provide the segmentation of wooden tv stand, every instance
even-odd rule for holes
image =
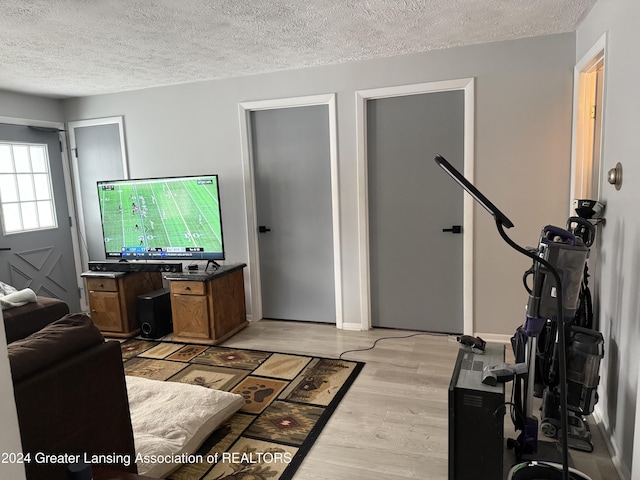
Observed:
[[[170,287],[173,330],[173,339],[180,342],[210,344],[217,344],[232,336],[247,325],[246,314],[243,269],[247,264],[231,264],[209,270],[171,274],[165,274],[164,278],[169,281]]]
[[[136,306],[137,296],[162,288],[162,277],[160,272],[100,272],[88,271],[81,275],[85,280],[90,311],[89,315],[94,323],[106,337],[125,338],[133,337],[141,332],[137,317]]]

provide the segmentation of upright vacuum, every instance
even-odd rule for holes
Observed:
[[[602,334],[592,329],[593,320],[591,298],[588,288],[588,252],[595,239],[595,222],[599,221],[603,205],[595,200],[574,200],[574,207],[578,216],[569,218],[565,229],[545,227],[536,253],[550,261],[561,275],[564,291],[563,323],[558,322],[552,309],[553,285],[545,285],[548,279],[545,270],[536,262],[522,277],[529,295],[526,324],[519,328],[512,340],[516,361],[523,361],[525,357],[522,346],[525,338],[529,338],[527,359],[530,367],[527,376],[518,376],[514,381],[514,403],[517,414],[513,416],[514,426],[522,432],[516,440],[511,440],[509,446],[515,449],[517,459],[523,462],[514,467],[509,474],[509,479],[588,478],[583,474],[567,467],[568,458],[567,447],[589,452],[593,450],[588,424],[585,416],[591,414],[598,399],[599,367],[604,351]],[[533,396],[542,397],[540,429],[545,436],[559,439],[562,452],[563,477],[559,474],[560,465],[540,451],[537,441],[538,423],[531,410]],[[564,368],[560,359],[563,348],[566,356]],[[528,276],[533,276],[532,288],[527,285]],[[550,232],[558,233],[552,240]]]
[[[599,370],[601,360],[604,355],[604,340],[601,333],[593,329],[593,308],[588,283],[588,264],[585,262],[578,300],[578,307],[569,331],[567,343],[567,394],[568,416],[568,446],[574,449],[589,452],[593,451],[590,431],[586,417],[592,413],[598,400]],[[536,375],[537,386],[535,390],[542,399],[541,414],[541,430],[544,435],[551,438],[557,438],[560,426],[559,403],[559,392],[553,360],[555,352],[550,341],[541,342],[539,347],[545,344],[546,348],[539,348]],[[595,239],[595,223],[601,219],[602,204],[593,200],[575,200],[574,204],[578,217],[570,217],[567,222],[567,229],[580,238],[587,247],[591,247]],[[549,338],[554,336],[553,326],[548,324],[545,328],[544,337]]]
[[[567,434],[569,422],[567,375],[567,340],[570,336],[571,325],[576,313],[589,249],[581,237],[566,229],[553,226],[545,226],[541,232],[538,248],[526,249],[518,245],[509,238],[504,229],[515,225],[458,171],[441,156],[437,154],[435,162],[493,216],[500,235],[509,246],[533,260],[533,266],[525,274],[524,280],[529,296],[524,324],[519,329],[520,333],[514,341],[514,351],[518,347],[515,366],[506,364],[488,368],[483,374],[483,382],[492,383],[499,379],[504,382],[510,371],[516,379],[521,408],[514,399],[518,411],[515,416],[516,428],[521,431],[519,437],[510,445],[516,449],[517,458],[524,460],[509,472],[509,478],[515,480],[541,480],[545,479],[582,480],[589,477],[569,467]],[[532,404],[539,336],[548,323],[555,325],[555,335],[553,339],[553,370],[557,378],[557,410],[550,406],[559,416],[557,431],[560,439],[561,455],[560,463],[545,460],[539,461],[535,456],[538,451],[538,422],[532,411]],[[533,277],[531,287],[527,283],[528,275]]]

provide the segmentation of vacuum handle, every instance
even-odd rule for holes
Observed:
[[[571,233],[566,230],[559,227],[549,225],[543,228],[544,237],[550,240],[557,236],[570,243],[570,245],[575,246],[575,236]],[[548,234],[552,234],[551,236]]]
[[[594,243],[596,233],[594,224],[593,224],[588,220],[581,217],[570,217],[567,222],[567,229],[575,234],[581,238],[586,246],[589,247]],[[574,228],[573,224],[577,224]]]

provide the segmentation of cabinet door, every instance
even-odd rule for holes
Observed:
[[[172,297],[172,308],[174,335],[177,336],[210,339],[210,332],[207,297],[203,295],[178,295],[174,294]]]
[[[120,303],[120,297],[118,292],[90,292],[89,298],[90,308],[90,316],[93,322],[101,331],[108,332],[123,332],[123,324]]]

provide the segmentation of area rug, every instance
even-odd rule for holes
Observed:
[[[217,480],[247,478],[254,480],[286,480],[291,479],[334,411],[363,367],[364,363],[327,358],[234,348],[131,339],[121,344],[126,375],[137,376],[157,380],[186,383],[240,394],[244,399],[244,406],[206,440],[198,451],[186,458],[187,462],[168,476],[172,480]]]

